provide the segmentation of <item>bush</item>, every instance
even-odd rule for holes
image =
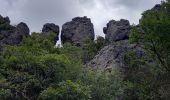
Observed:
[[[11,98],[11,91],[8,89],[0,89],[0,97],[2,100],[6,100]]]
[[[117,99],[123,97],[124,89],[123,80],[120,73],[115,71],[109,72],[98,69],[96,70],[86,69],[88,70],[85,70],[83,74],[80,76],[80,80],[85,84],[89,86],[90,86],[92,92],[91,97],[92,95],[92,100],[106,100]]]
[[[70,81],[72,80],[68,80],[66,81],[60,82],[58,87],[55,89],[51,87],[50,87],[43,91],[42,92],[39,97],[40,100],[86,100],[90,99],[91,96],[90,95],[91,91],[90,91],[89,87],[83,85],[79,82],[75,82],[77,83]]]

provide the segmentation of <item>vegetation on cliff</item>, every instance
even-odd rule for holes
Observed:
[[[125,63],[121,68],[116,70],[101,68],[102,69],[88,67],[86,63],[92,60],[99,51],[108,44],[104,38],[98,37],[96,41],[91,40],[88,39],[82,42],[82,45],[76,45],[72,43],[67,43],[63,44],[63,47],[56,47],[55,45],[56,34],[59,30],[58,27],[56,33],[52,31],[47,32],[48,36],[41,33],[33,33],[26,37],[22,37],[22,42],[15,45],[5,44],[4,39],[0,46],[0,99],[5,100],[169,100],[170,98],[170,28],[170,0],[168,0],[157,5],[152,9],[144,12],[139,24],[139,25],[132,27],[130,35],[126,40],[127,41],[140,45],[142,52],[140,56],[138,55],[130,49],[125,56],[123,56]],[[8,18],[5,18],[0,24],[0,33],[5,30],[7,32],[9,24]],[[0,34],[0,41],[5,38]],[[121,54],[116,54],[117,58]],[[120,45],[119,41],[115,41]],[[4,20],[8,21],[6,24]],[[120,47],[119,45],[114,47]]]

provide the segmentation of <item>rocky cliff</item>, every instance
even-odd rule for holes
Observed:
[[[94,40],[95,34],[94,36],[94,31],[93,24],[92,24],[90,19],[86,17],[75,17],[77,18],[73,18],[72,21],[65,23],[62,27],[61,36],[61,40],[63,44],[68,42],[73,44],[77,46],[81,46],[83,41],[86,39]]]
[[[141,45],[137,44],[130,44],[128,38],[129,40],[129,35],[131,27],[131,26],[128,20],[122,19],[119,21],[112,20],[106,25],[108,26],[103,28],[103,32],[105,33],[105,38],[106,40],[109,44],[100,51],[99,52],[94,58],[94,59],[90,61],[87,65],[88,66],[95,68],[113,69],[117,69],[122,67],[125,66],[125,58],[124,58],[126,54],[130,51],[134,51],[137,56],[140,57],[143,55],[143,51],[141,47]]]
[[[108,41],[110,43],[116,42],[117,41],[124,40],[128,39],[129,32],[131,28],[129,21],[124,19],[119,20],[121,21],[117,21],[113,20],[109,21],[110,22],[106,25],[108,26],[103,28],[103,32],[105,33],[105,37],[106,41]]]
[[[136,44],[130,44],[128,40],[124,40],[116,42],[115,42],[105,47],[100,51],[99,51],[98,55],[95,56],[93,60],[92,60],[86,65],[91,67],[94,68],[111,69],[117,69],[121,68],[125,66],[125,55],[130,51],[136,52],[134,53],[139,57],[141,57],[143,55],[143,51],[140,45]]]
[[[14,26],[10,25],[10,21],[8,17],[4,17],[0,16],[0,44],[1,46],[5,44],[12,45],[16,45],[20,44],[21,40],[22,42],[23,37],[29,36],[29,31],[30,33],[28,26],[24,23],[22,22],[20,23],[16,26]]]

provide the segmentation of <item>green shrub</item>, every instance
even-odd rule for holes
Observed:
[[[70,81],[72,80],[68,80],[66,81],[60,82],[57,88],[53,89],[55,88],[50,87],[43,91],[42,92],[39,97],[40,100],[86,100],[90,99],[91,96],[90,95],[91,91],[90,91],[89,87],[83,85],[79,82],[75,82],[77,83]]]
[[[96,70],[86,69],[88,70],[85,70],[83,74],[80,76],[80,80],[85,84],[90,86],[92,92],[91,97],[92,95],[92,100],[108,100],[120,98],[123,96],[124,90],[123,80],[120,73],[116,71],[114,71],[110,72],[98,69]]]

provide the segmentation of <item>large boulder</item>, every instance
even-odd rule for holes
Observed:
[[[92,60],[86,65],[89,67],[95,68],[108,69],[117,69],[121,68],[125,66],[125,60],[124,58],[126,54],[130,51],[134,51],[138,57],[142,57],[144,54],[144,53],[140,45],[136,44],[131,44],[127,41],[129,40],[121,40],[123,41],[114,42],[114,43],[109,45],[105,47],[100,51],[99,51],[98,55],[95,56],[93,60]]]
[[[75,17],[77,18],[73,18],[72,21],[65,23],[62,27],[61,36],[61,40],[63,44],[68,42],[73,44],[74,45],[78,46],[82,46],[84,40],[87,39],[94,40],[95,34],[94,36],[94,31],[93,24],[92,24],[90,19],[86,17]]]
[[[30,31],[28,27],[25,23],[22,22],[17,25],[15,30],[13,34],[12,32],[10,37],[9,37],[11,40],[11,44],[16,44],[17,45],[18,43],[19,45],[22,40],[24,36],[25,37],[29,36]]]
[[[42,33],[45,35],[47,35],[51,32],[55,33],[55,35],[54,39],[55,43],[59,40],[59,35],[60,29],[59,31],[59,26],[52,23],[47,23],[43,26]]]
[[[124,40],[128,39],[129,35],[129,32],[131,28],[129,21],[124,19],[122,19],[119,21],[112,20],[108,22],[110,23],[108,23],[106,28],[105,26],[103,29],[103,31],[106,35],[105,34],[106,41],[108,41],[110,43],[116,42],[117,41]]]
[[[11,25],[10,26],[10,21],[8,17],[2,18],[4,17],[0,16],[0,44],[1,46],[6,45],[16,45],[20,44],[21,40],[22,42],[23,37],[29,36],[29,31],[30,33],[28,26],[24,23],[22,22],[20,23],[15,27]]]

